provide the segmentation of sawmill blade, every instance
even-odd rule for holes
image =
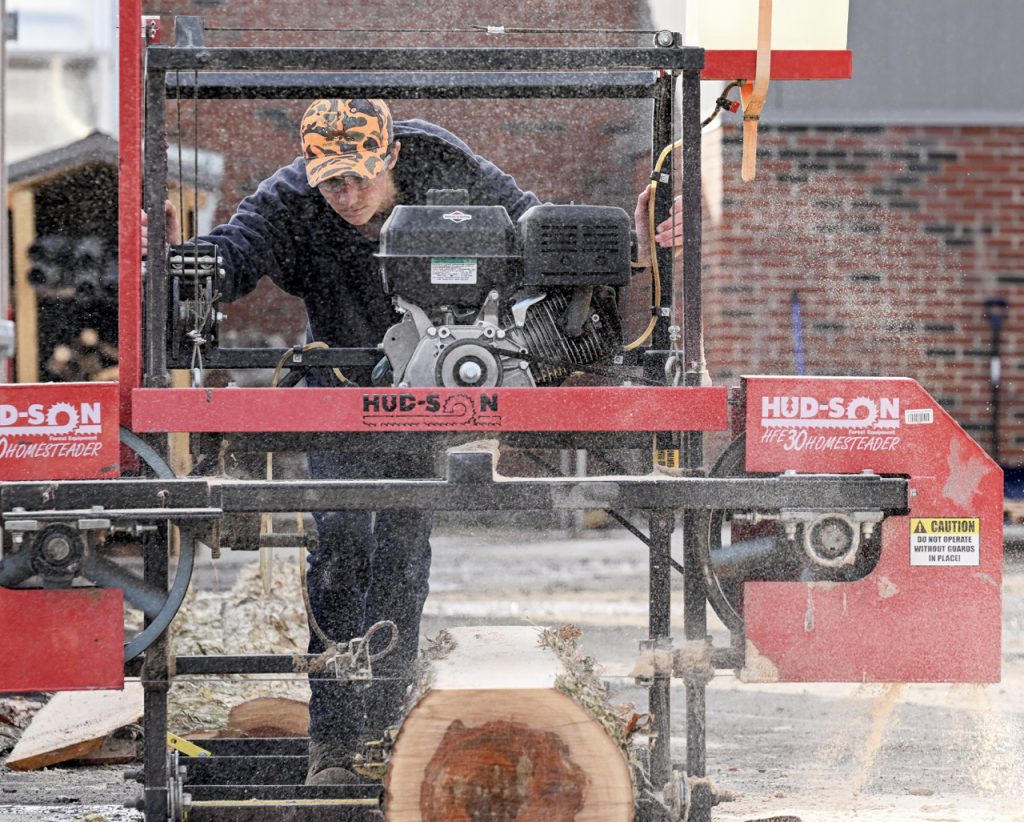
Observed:
[[[730,512],[723,510],[713,510],[699,514],[697,541],[701,567],[705,579],[708,600],[723,623],[734,633],[743,632],[742,580],[753,568],[770,564],[779,554],[779,542],[771,535],[765,535],[762,527],[747,528],[745,534],[738,539],[739,534],[733,529],[731,545],[723,547],[723,528],[729,520]],[[709,473],[710,477],[756,476],[745,470],[746,443],[744,435],[733,440],[722,453]]]
[[[148,623],[142,632],[125,644],[125,661],[130,660],[142,653],[165,631],[177,613],[188,589],[194,564],[195,542],[192,536],[184,530],[178,530],[179,551],[175,577],[169,590],[165,592],[147,582],[141,577],[125,569],[108,559],[92,556],[84,568],[85,575],[98,584],[122,587],[126,600],[145,613]],[[160,454],[142,438],[122,427],[118,435],[121,444],[131,449],[157,477],[165,479],[175,478],[174,472]],[[159,530],[161,535],[168,535],[174,526],[169,523],[167,528]]]

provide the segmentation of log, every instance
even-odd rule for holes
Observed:
[[[276,697],[258,697],[236,705],[229,711],[227,732],[221,735],[266,738],[289,737],[302,737],[306,735],[309,722],[308,704],[299,700]]]
[[[140,759],[142,751],[142,740],[127,739],[110,736],[104,739],[97,749],[76,757],[67,763],[71,765],[86,766],[127,764],[132,763]]]
[[[629,822],[633,812],[633,788],[625,756],[603,727],[586,710],[557,688],[557,681],[565,666],[551,648],[539,644],[539,629],[528,627],[466,627],[449,631],[455,645],[445,657],[433,662],[430,690],[409,712],[395,741],[386,778],[385,814],[388,822],[593,822]]]
[[[65,692],[58,693],[36,714],[7,760],[6,766],[12,770],[26,771],[85,756],[101,748],[107,736],[122,727],[140,721],[143,714],[143,688],[137,681],[125,683],[124,690],[104,690]]]

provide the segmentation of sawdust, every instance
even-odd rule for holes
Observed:
[[[738,673],[739,680],[744,683],[763,683],[778,682],[780,678],[777,666],[767,657],[762,655],[752,640],[746,639],[745,665]]]
[[[884,685],[880,697],[874,701],[871,707],[871,724],[860,757],[857,770],[854,774],[850,792],[854,796],[859,796],[867,782],[888,728],[890,718],[899,699],[903,687],[901,683]]]
[[[171,651],[173,655],[264,654],[303,654],[307,652],[308,630],[296,561],[275,557],[273,561],[271,591],[264,595],[259,565],[256,561],[242,568],[232,589],[226,592],[190,590],[171,628]],[[309,702],[309,689],[305,677],[281,675],[175,678],[169,693],[168,728],[176,733],[226,728],[229,710],[236,704],[258,697],[280,697]]]
[[[426,662],[443,659],[447,658],[453,650],[457,647],[457,643],[450,632],[443,628],[434,638],[427,638],[427,647],[422,650],[421,655],[423,661]]]
[[[653,680],[656,674],[666,674],[671,675],[673,670],[673,659],[671,651],[660,649],[643,651],[638,657],[629,675],[633,678],[648,681]]]
[[[987,794],[1013,795],[1020,789],[1020,776],[1024,771],[1024,743],[1019,725],[1006,722],[1005,716],[994,715],[991,693],[984,685],[958,684],[950,686],[948,702],[958,708],[965,709],[954,714],[954,727],[964,771],[976,788]]]

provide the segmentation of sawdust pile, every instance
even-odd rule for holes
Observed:
[[[308,631],[297,562],[275,557],[272,567],[272,588],[265,595],[258,562],[243,567],[233,588],[228,593],[190,590],[171,628],[171,651],[173,655],[266,654],[305,654],[307,649]],[[259,697],[278,697],[309,701],[309,689],[305,677],[300,675],[252,675],[242,676],[175,678],[169,693],[168,729],[176,733],[226,728],[229,709],[239,703]]]
[[[23,732],[39,709],[45,704],[46,696],[14,696],[0,699],[0,756],[5,755],[12,750]]]

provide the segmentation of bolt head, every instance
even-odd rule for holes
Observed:
[[[50,562],[60,563],[66,560],[72,555],[73,547],[68,539],[62,535],[58,535],[47,539],[41,548],[41,552],[46,558]]]
[[[480,379],[483,372],[478,362],[468,360],[460,364],[458,371],[460,379],[465,383],[471,385],[477,383]]]
[[[659,30],[655,36],[655,43],[657,47],[667,48],[673,46],[675,43],[675,38],[674,33],[668,30]]]

